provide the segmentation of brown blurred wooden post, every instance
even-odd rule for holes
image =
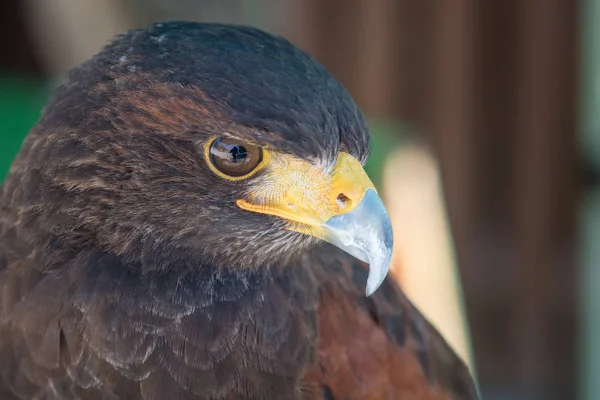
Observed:
[[[575,265],[566,262],[572,243],[576,201],[575,180],[576,150],[574,85],[576,52],[574,23],[575,9],[574,2],[551,0],[519,3],[519,28],[521,40],[519,49],[519,92],[516,130],[515,159],[517,168],[515,197],[516,211],[516,242],[518,246],[518,294],[520,306],[518,310],[518,330],[522,359],[520,365],[524,386],[532,389],[533,395],[548,396],[574,378],[571,371],[559,367],[554,343],[562,340],[562,331],[575,325],[573,296],[565,297],[565,292],[573,292]]]
[[[477,71],[475,67],[476,57],[474,46],[476,36],[474,8],[475,0],[458,0],[450,2],[440,2],[433,10],[429,26],[433,31],[433,37],[431,63],[432,95],[430,99],[430,112],[425,122],[441,166],[441,171],[446,190],[446,199],[455,238],[458,243],[462,244],[471,237],[474,224],[473,218],[477,218],[476,176],[479,156],[473,115],[476,109],[476,97]]]

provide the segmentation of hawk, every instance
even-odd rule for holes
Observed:
[[[50,98],[38,123],[30,131],[0,192],[0,399],[25,399],[263,399],[476,399],[474,384],[465,365],[387,275],[391,256],[392,232],[387,212],[363,168],[369,154],[369,135],[364,116],[344,88],[318,62],[283,39],[249,27],[169,21],[124,34],[72,72]]]

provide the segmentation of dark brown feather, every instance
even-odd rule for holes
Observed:
[[[439,334],[412,305],[389,276],[380,289],[369,299],[362,295],[367,266],[342,254],[331,253],[323,256],[318,262],[329,267],[324,269],[329,276],[321,287],[319,305],[319,325],[318,362],[305,372],[304,379],[310,386],[321,385],[324,399],[380,399],[449,400],[476,399],[476,393],[473,381],[465,365],[450,348]]]
[[[91,253],[58,272],[37,274],[37,279],[28,278],[20,268],[35,269],[24,260],[14,268],[4,268],[2,272],[2,305],[6,311],[0,341],[4,385],[24,399],[40,394],[90,398],[164,399],[177,398],[202,399],[289,399],[312,398],[335,399],[476,399],[475,390],[467,369],[433,328],[429,325],[390,279],[370,299],[363,296],[366,267],[330,246],[326,245],[296,264],[252,276],[237,272],[216,277],[232,290],[219,289],[214,276],[189,270],[179,277],[170,274],[150,277],[138,275],[109,255]],[[15,300],[14,285],[23,288]]]

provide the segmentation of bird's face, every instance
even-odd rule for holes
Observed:
[[[49,195],[60,192],[63,208],[58,211],[76,222],[65,228],[72,232],[74,224],[79,235],[83,231],[105,250],[161,267],[178,260],[201,259],[204,263],[233,268],[271,265],[300,253],[324,240],[371,264],[366,293],[371,294],[385,278],[391,257],[392,235],[389,217],[362,165],[369,151],[368,136],[361,113],[343,89],[319,64],[283,40],[248,28],[173,23],[162,25],[121,38],[71,75],[70,83],[58,90],[39,124],[42,135],[32,135],[23,154],[45,171]]]
[[[205,162],[218,177],[233,182],[251,178],[255,174],[261,174],[248,184],[247,189],[234,202],[241,210],[268,216],[285,222],[284,226],[278,228],[320,239],[333,244],[362,260],[371,264],[371,272],[366,290],[369,295],[379,286],[385,277],[390,262],[392,238],[390,223],[385,209],[372,183],[358,160],[348,152],[338,151],[335,162],[330,164],[315,163],[301,158],[260,147],[234,138],[222,137],[205,141]],[[294,243],[297,236],[293,235],[285,240]]]

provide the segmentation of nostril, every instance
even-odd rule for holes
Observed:
[[[345,194],[341,193],[337,195],[336,201],[340,208],[345,208],[351,205],[351,199],[346,196]]]

